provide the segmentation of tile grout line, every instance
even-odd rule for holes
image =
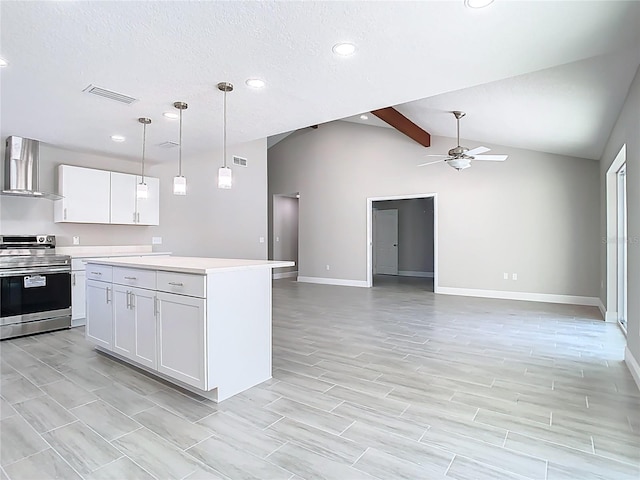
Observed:
[[[448,466],[443,475],[444,476],[446,476],[452,465],[457,455],[458,454],[454,454]]]
[[[370,447],[366,447],[365,449],[356,459],[350,466],[353,467],[367,452],[368,450],[369,452]]]

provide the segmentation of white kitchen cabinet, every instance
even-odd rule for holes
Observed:
[[[58,170],[58,191],[64,198],[55,202],[54,211],[54,222],[93,223],[110,223],[110,172],[106,171],[66,165],[59,165]]]
[[[112,350],[113,317],[112,288],[110,283],[93,280],[87,280],[86,285],[86,307],[87,311],[86,338],[93,343],[108,350]]]
[[[145,176],[144,180],[148,187],[148,199],[137,199],[137,184],[141,182],[142,177],[132,174],[120,173],[66,165],[59,165],[58,170],[58,176],[59,180],[58,193],[65,198],[56,201],[54,213],[55,222],[95,223],[141,225],[159,225],[159,178]]]
[[[158,371],[192,386],[205,390],[207,390],[205,366],[206,359],[205,350],[206,337],[205,320],[205,299],[162,292],[157,292],[158,306]]]
[[[110,216],[110,223],[115,224],[136,224],[137,217],[136,206],[136,175],[115,172],[111,172]]]
[[[113,351],[128,358],[133,359],[135,348],[135,319],[134,310],[130,307],[131,297],[131,292],[128,287],[119,285],[113,285]]]
[[[80,326],[85,324],[86,312],[86,273],[84,268],[81,270],[72,270],[71,277],[72,275],[72,288],[71,292],[72,298],[72,314],[71,318],[72,322],[72,326]]]
[[[137,199],[136,208],[136,223],[142,225],[159,225],[159,179],[157,178],[144,176],[144,180],[148,187],[148,197],[145,199]],[[136,178],[136,184],[141,182],[142,177],[138,176]]]
[[[113,316],[113,351],[123,356],[150,368],[156,369],[156,306],[155,291],[121,285],[113,285],[114,298],[113,307],[114,311]]]

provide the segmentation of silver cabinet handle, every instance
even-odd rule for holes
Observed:
[[[129,280],[135,280],[138,278],[136,277],[125,276],[124,279]]]
[[[67,217],[67,208],[64,208],[63,213],[63,217],[66,221]]]
[[[93,275],[100,275],[101,277],[102,273],[100,272],[99,272],[91,271],[93,272],[89,272]]]
[[[140,223],[140,214],[138,211],[137,216],[137,223]]]
[[[136,212],[133,212],[133,222],[136,223]]]
[[[130,309],[130,292],[128,291],[126,291],[126,308],[129,309]]]
[[[72,286],[76,286],[76,275],[74,272],[72,275]]]
[[[111,290],[108,286],[106,289],[106,302],[107,304],[110,303],[111,299],[110,301],[110,295],[109,297],[110,291]]]
[[[157,317],[157,297],[154,296],[153,298],[154,304],[154,316]]]
[[[130,308],[133,309],[135,308],[135,294],[133,292],[129,292],[130,296]]]
[[[169,285],[175,286],[179,286],[181,287],[185,285],[181,282],[168,282]]]

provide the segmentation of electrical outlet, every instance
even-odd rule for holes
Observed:
[[[162,237],[152,237],[152,244],[155,245],[161,245],[162,243]]]
[[[80,237],[78,236],[73,236],[73,245],[79,245],[80,243]]]
[[[503,272],[503,276],[504,280],[508,280],[509,278],[509,274],[505,272],[504,274]]]
[[[276,236],[276,242],[279,242],[280,241],[280,237],[278,236]]]
[[[330,270],[330,266],[328,263],[326,266],[326,270],[329,271]]]
[[[518,277],[517,273],[513,273],[512,276],[512,280],[517,280],[518,278]]]
[[[262,236],[260,237],[259,238],[259,243],[263,243],[265,242],[265,238]]]

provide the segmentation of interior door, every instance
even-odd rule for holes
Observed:
[[[387,210],[374,210],[374,261],[375,261],[374,274],[398,275],[398,209],[391,209]]]

